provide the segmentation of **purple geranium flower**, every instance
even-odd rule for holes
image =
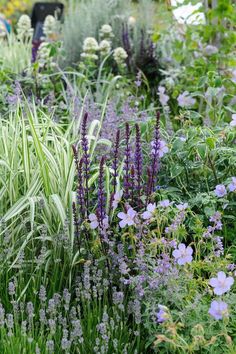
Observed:
[[[98,228],[99,224],[99,222],[96,214],[92,213],[88,216],[90,223],[90,227],[91,229],[95,229]],[[108,224],[108,217],[106,214],[105,217],[102,222],[102,227],[105,229],[107,229],[109,225]]]
[[[169,312],[168,314],[168,309],[167,307],[162,305],[158,305],[159,311],[157,313],[157,321],[158,323],[162,323],[169,319],[170,317]]]
[[[159,158],[162,158],[167,152],[168,154],[169,149],[165,141],[164,140],[160,140],[159,143],[159,147],[158,154]],[[153,142],[155,141],[151,142],[151,146],[154,147],[152,150],[153,155],[155,151],[155,142]]]
[[[231,277],[226,277],[226,274],[223,272],[221,271],[217,273],[217,278],[211,278],[209,282],[209,283],[214,289],[214,293],[217,295],[221,295],[229,291],[234,282],[234,279]]]
[[[236,127],[236,114],[233,114],[232,117],[232,119],[230,123],[230,126],[235,127]]]
[[[178,261],[176,262],[180,265],[183,265],[187,263],[191,263],[191,262],[193,258],[192,256],[193,250],[190,246],[186,247],[186,245],[182,243],[180,243],[177,250],[176,248],[173,252],[173,257]]]
[[[132,207],[130,207],[127,212],[128,213],[120,212],[117,216],[122,220],[119,223],[120,227],[123,228],[127,225],[130,226],[134,225],[135,223],[134,219],[137,213]]]
[[[96,229],[99,225],[99,224],[96,214],[92,213],[91,213],[88,218],[89,218],[90,224],[90,228],[92,229]]]
[[[177,99],[178,103],[179,106],[182,107],[190,107],[194,105],[196,101],[194,98],[192,98],[188,91],[184,91],[183,93],[179,95]]]
[[[165,87],[161,86],[159,86],[158,89],[159,100],[162,105],[162,106],[166,106],[170,97],[167,95],[165,93],[166,90]]]
[[[181,211],[186,210],[188,207],[188,203],[181,203],[177,205],[176,204],[176,208]]]
[[[222,184],[220,184],[216,186],[214,191],[216,196],[220,198],[225,196],[227,193],[227,191],[224,185]]]
[[[228,306],[225,302],[221,301],[217,301],[216,300],[212,301],[210,308],[208,312],[214,319],[219,320],[225,317],[228,317],[229,315],[228,310]]]
[[[173,203],[174,202],[170,202],[168,199],[164,199],[166,200],[163,200],[159,202],[159,206],[163,208],[166,208],[172,205]]]
[[[236,177],[232,177],[232,183],[230,183],[228,187],[230,192],[236,191]]]
[[[143,219],[148,220],[153,217],[153,215],[156,209],[156,203],[152,204],[153,203],[149,203],[147,206],[147,210],[142,214]]]

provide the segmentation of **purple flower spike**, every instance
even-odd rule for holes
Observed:
[[[83,163],[83,159],[82,158],[79,162],[78,155],[78,151],[75,145],[72,145],[72,146],[74,157],[75,164],[77,172],[78,179],[77,190],[77,201],[79,208],[79,210],[81,214],[81,218],[83,218],[85,214],[85,208],[84,195],[83,178],[82,167]]]
[[[88,140],[86,135],[87,131],[87,125],[88,117],[88,113],[85,113],[83,119],[82,123],[81,138],[81,142],[83,153],[84,170],[85,190],[85,196],[86,211],[86,215],[88,215],[89,201],[89,189],[88,185],[90,166],[89,151]]]
[[[77,211],[76,204],[74,201],[72,205],[73,218],[73,222],[75,227],[75,231],[76,241],[79,242],[78,237],[79,239],[79,223],[77,215]]]
[[[137,182],[137,186],[136,186],[138,193],[138,197],[139,207],[141,207],[141,198],[140,200],[141,194],[141,185],[142,167],[142,151],[141,138],[140,129],[137,123],[136,126],[136,133],[135,160],[135,165]]]
[[[154,140],[152,143],[152,155],[151,174],[151,179],[150,184],[151,182],[149,193],[150,195],[154,190],[154,189],[156,182],[156,178],[158,167],[159,158],[160,142],[160,112],[157,112],[156,119],[155,131],[154,136]]]
[[[114,171],[113,176],[113,192],[115,195],[116,189],[116,181],[117,183],[116,179],[118,175],[118,157],[119,153],[120,137],[120,130],[118,130],[116,134],[116,136],[115,143],[113,153],[114,158],[113,160],[113,164],[112,166]]]
[[[101,158],[99,170],[98,190],[98,200],[97,215],[99,223],[102,228],[103,225],[103,221],[106,217],[105,206],[106,198],[105,200],[104,185],[104,170],[105,158],[104,156]]]
[[[127,200],[129,198],[130,178],[129,174],[130,170],[131,151],[130,148],[130,130],[129,125],[130,124],[126,123],[125,142],[126,147],[125,150],[124,170],[125,174],[124,179],[124,195]]]
[[[85,214],[85,193],[83,183],[83,158],[81,158],[78,165],[78,177],[77,194],[77,199],[79,207],[80,208],[81,218],[84,218]]]
[[[131,194],[131,203],[133,206],[134,202],[134,198],[135,184],[135,170],[134,165],[131,165],[130,178]]]

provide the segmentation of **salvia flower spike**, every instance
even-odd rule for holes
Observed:
[[[128,123],[126,123],[125,140],[125,150],[124,169],[124,174],[125,172],[124,179],[124,195],[127,200],[129,198],[130,176],[129,177],[130,169],[131,152],[130,145],[130,128]]]
[[[138,203],[140,207],[141,205],[141,187],[142,169],[142,151],[141,138],[140,129],[138,124],[137,123],[135,127],[136,129],[136,133],[135,152],[135,164],[136,176],[137,184],[136,188],[138,192]]]
[[[86,132],[87,134],[87,129],[88,113],[85,113],[83,119],[82,123],[81,140],[82,147],[83,153],[84,170],[85,190],[85,201],[87,213],[88,215],[89,201],[89,188],[88,184],[89,178],[90,165],[89,146],[87,137]]]

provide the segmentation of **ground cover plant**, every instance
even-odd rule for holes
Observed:
[[[0,352],[8,354],[19,353],[120,353],[124,354],[153,353],[236,353],[235,279],[236,275],[236,153],[235,4],[230,1],[218,1],[215,7],[205,9],[206,24],[180,26],[170,19],[167,25],[150,13],[166,5],[144,0],[134,4],[122,1],[110,1],[105,10],[100,0],[71,2],[66,9],[64,24],[52,16],[45,19],[43,37],[39,43],[33,45],[30,18],[23,14],[11,34],[1,38],[0,53],[0,218]]]

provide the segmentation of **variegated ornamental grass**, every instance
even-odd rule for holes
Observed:
[[[20,252],[31,246],[43,225],[47,225],[48,241],[62,230],[65,222],[69,223],[69,231],[70,247],[73,248],[74,240],[74,235],[71,205],[75,197],[75,170],[71,145],[80,141],[79,129],[80,119],[75,122],[73,118],[68,124],[59,124],[54,122],[51,116],[46,114],[33,103],[30,103],[26,101],[9,114],[1,118],[0,125],[0,161],[1,173],[0,177],[1,215],[5,225],[12,238],[12,246],[15,252],[7,257],[1,267],[2,271],[6,270],[6,264],[12,268]],[[98,120],[92,122],[89,128],[88,137],[91,153],[91,161],[93,160],[95,145],[110,144],[106,139],[99,139],[99,132],[102,124]],[[94,184],[98,176],[96,168],[92,172],[89,183]],[[5,233],[6,229],[2,229],[1,236]],[[110,172],[108,168],[107,173],[108,180]]]

